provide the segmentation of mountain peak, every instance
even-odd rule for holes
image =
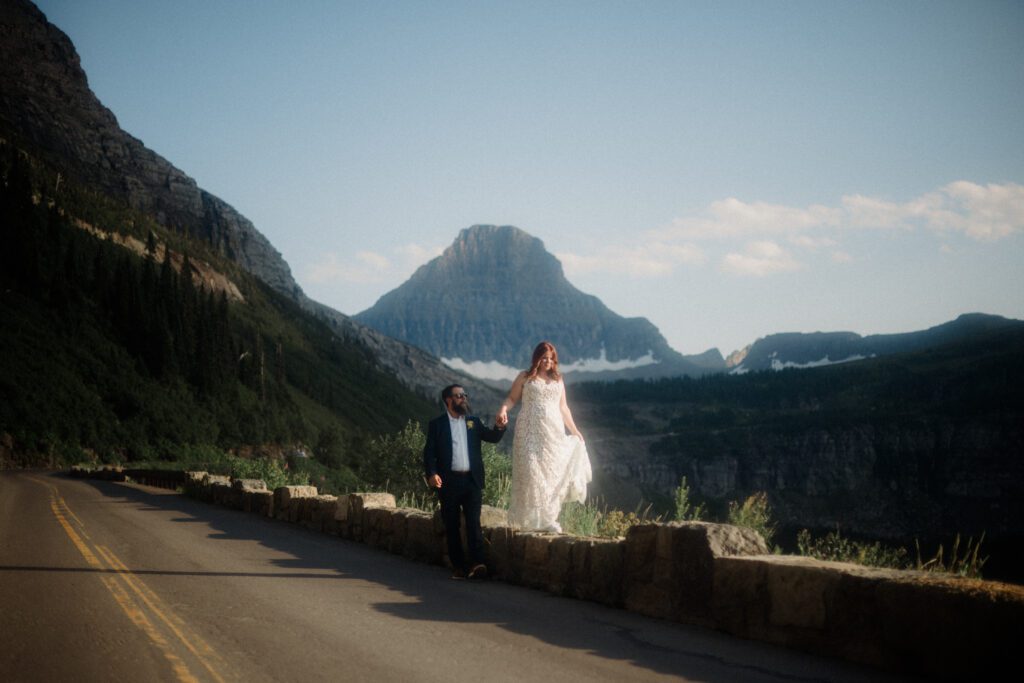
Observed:
[[[564,286],[569,284],[565,279],[561,263],[546,250],[541,240],[514,226],[475,225],[460,231],[454,242],[437,258],[425,266],[429,271],[433,268],[449,273],[453,278],[472,277],[474,286],[488,286],[488,281],[495,278],[509,282],[518,282],[518,287]],[[450,284],[457,287],[457,281]]]
[[[561,262],[545,248],[541,240],[514,226],[477,225],[461,230],[452,244],[441,255],[418,269],[409,281],[381,297],[374,306],[354,317],[361,322],[440,356],[455,367],[478,371],[489,365],[492,378],[505,378],[527,365],[534,345],[548,339],[558,347],[562,368],[568,371],[626,370],[645,366],[658,367],[661,375],[667,361],[671,366],[684,359],[667,344],[656,327],[644,318],[623,318],[607,308],[598,298],[579,291],[565,278]]]

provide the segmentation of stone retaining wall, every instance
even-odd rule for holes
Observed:
[[[632,527],[624,539],[591,538],[516,531],[506,525],[503,511],[485,507],[483,518],[491,575],[508,582],[619,607],[650,616],[705,626],[746,638],[761,640],[903,672],[932,674],[945,678],[978,678],[1015,664],[1017,647],[1024,641],[1024,587],[919,572],[871,569],[856,565],[769,554],[761,536],[752,530],[712,523],[649,523]],[[313,486],[288,486],[269,491],[261,480],[235,480],[202,472],[177,473],[129,470],[101,472],[96,476],[164,486],[174,482],[190,497],[302,526],[427,563],[447,563],[441,515],[396,506],[392,494],[357,493],[340,496],[319,495]],[[73,476],[91,476],[79,469]]]

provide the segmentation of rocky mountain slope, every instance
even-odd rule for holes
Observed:
[[[195,181],[120,127],[114,114],[95,97],[71,40],[28,0],[4,0],[0,5],[0,136],[57,169],[64,179],[78,183],[150,217],[171,231],[205,243],[216,253],[238,265],[327,322],[340,337],[367,345],[377,358],[379,366],[397,375],[406,385],[424,395],[434,396],[438,388],[451,381],[465,381],[480,397],[494,400],[493,389],[457,373],[423,351],[383,335],[305,296],[280,253],[252,223],[223,200],[198,187]]]
[[[862,336],[852,332],[789,333],[775,334],[759,339],[743,352],[729,358],[727,362],[735,375],[752,371],[818,367],[868,358],[915,351],[965,339],[1004,328],[1020,326],[1021,322],[994,315],[973,313],[961,315],[957,319],[925,330],[906,333]]]
[[[484,377],[511,379],[516,369],[528,364],[533,346],[547,338],[558,347],[561,365],[569,378],[650,377],[672,375],[699,375],[725,368],[718,351],[686,358],[671,348],[655,326],[644,318],[623,318],[606,307],[598,298],[579,291],[565,277],[560,262],[544,248],[542,241],[513,226],[478,225],[462,230],[452,245],[441,255],[418,269],[409,280],[382,297],[373,307],[354,316],[358,321],[438,355],[455,367],[464,367]]]

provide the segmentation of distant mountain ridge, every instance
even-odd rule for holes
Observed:
[[[670,347],[656,327],[645,318],[625,318],[608,309],[597,297],[579,291],[565,278],[560,261],[546,250],[542,241],[513,226],[477,225],[464,229],[442,255],[421,266],[404,284],[382,296],[374,306],[354,316],[358,321],[417,346],[479,376],[506,379],[528,364],[533,347],[541,340],[549,340],[557,346],[563,371],[591,379],[607,376],[650,377],[672,375],[699,375],[724,369],[724,361],[715,349],[701,356],[685,357]]]
[[[748,348],[741,358],[735,359],[730,356],[733,365],[731,372],[735,374],[764,370],[780,370],[790,368],[809,368],[848,362],[867,358],[921,350],[1005,328],[1024,327],[1024,322],[989,314],[971,313],[962,315],[954,320],[925,330],[905,333],[862,336],[851,332],[783,333],[770,335],[758,340]]]

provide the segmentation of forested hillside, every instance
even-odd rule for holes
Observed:
[[[0,144],[0,319],[0,434],[20,460],[70,461],[90,456],[112,461],[172,456],[181,445],[214,445],[224,448],[261,446],[310,453],[336,467],[355,464],[361,443],[378,432],[398,430],[409,418],[421,419],[432,412],[428,402],[407,390],[392,376],[378,370],[373,355],[356,341],[343,341],[296,304],[204,246],[68,179],[4,140]],[[146,246],[136,251],[125,245],[127,239]]]
[[[685,475],[697,499],[722,514],[727,502],[765,491],[779,523],[791,533],[805,527],[907,543],[950,542],[956,533],[977,537],[984,533],[1002,574],[1012,576],[1024,528],[1024,323],[1006,319],[1002,325],[930,349],[815,369],[754,372],[746,375],[577,385],[574,389],[574,411],[590,430],[588,439],[603,456],[604,468],[624,482],[635,482],[645,500],[664,501]]]

